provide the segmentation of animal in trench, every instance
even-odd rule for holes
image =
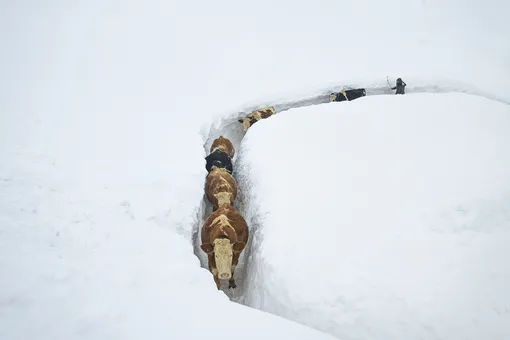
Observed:
[[[215,139],[211,145],[210,149],[210,153],[214,152],[215,150],[219,150],[225,152],[229,157],[233,158],[235,154],[235,149],[231,141],[223,136],[224,135],[220,135],[219,137]]]
[[[353,100],[361,97],[366,96],[366,90],[362,88],[358,89],[346,90],[335,93],[331,93],[330,96],[330,102],[352,101]]]
[[[206,169],[209,173],[214,165],[219,168],[225,168],[229,173],[233,173],[233,167],[231,158],[233,158],[235,151],[233,144],[230,140],[222,136],[221,136],[216,139],[213,142],[210,149],[210,154],[205,158],[206,162]]]
[[[233,276],[241,254],[245,247],[249,236],[249,231],[247,223],[238,210],[230,205],[223,205],[211,214],[204,223],[201,233],[201,249],[208,255],[208,263],[209,269],[213,275],[217,288],[220,289],[220,280],[229,280],[229,288],[236,288],[236,284]]]
[[[262,119],[265,119],[275,114],[276,114],[276,112],[273,106],[268,106],[268,107],[254,111],[247,116],[247,117],[240,119],[238,119],[239,122],[243,124],[243,129],[245,133],[253,124]]]
[[[211,171],[206,178],[205,193],[208,200],[213,206],[214,211],[225,205],[234,205],[234,202],[237,196],[238,186],[236,181],[232,175],[225,169],[212,166]]]

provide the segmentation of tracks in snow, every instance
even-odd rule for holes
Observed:
[[[250,229],[250,237],[246,247],[241,256],[234,277],[238,287],[234,290],[228,289],[227,284],[222,283],[222,291],[233,301],[240,303],[244,302],[245,280],[248,276],[250,259],[254,254],[258,245],[253,245],[253,235],[259,231],[260,218],[256,216],[246,216],[250,202],[248,202],[245,194],[248,188],[243,188],[244,181],[239,181],[245,170],[239,169],[236,165],[239,154],[241,143],[245,135],[241,125],[237,120],[246,116],[255,110],[271,105],[275,108],[277,114],[284,111],[294,108],[323,104],[329,102],[329,93],[356,88],[366,88],[366,96],[377,95],[394,95],[394,91],[390,89],[385,79],[370,85],[361,83],[344,85],[331,86],[306,95],[283,100],[261,101],[254,105],[248,105],[212,124],[208,131],[204,133],[204,149],[207,156],[213,140],[222,135],[230,140],[236,149],[236,153],[233,162],[234,170],[233,175],[239,184],[238,198],[235,204],[237,208],[245,218]],[[445,82],[439,85],[433,85],[425,84],[406,87],[406,94],[419,93],[448,93],[454,92],[481,96],[510,105],[510,101],[497,97],[465,84]],[[204,195],[199,208],[197,223],[193,229],[193,240],[194,252],[199,259],[203,268],[208,269],[207,257],[200,247],[201,242],[200,233],[204,221],[212,212],[212,207]],[[214,282],[211,275],[211,286]]]

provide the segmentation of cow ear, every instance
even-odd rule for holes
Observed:
[[[209,243],[206,243],[201,245],[201,248],[205,253],[210,254],[214,251],[214,249],[213,245]]]
[[[246,244],[244,243],[246,242],[238,241],[233,244],[233,251],[237,252],[241,252],[244,248]]]

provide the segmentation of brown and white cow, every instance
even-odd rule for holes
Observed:
[[[214,140],[210,148],[210,153],[212,153],[216,150],[219,150],[224,152],[231,158],[233,158],[235,153],[235,149],[231,141],[221,135],[219,135],[221,136]]]
[[[245,133],[253,124],[262,119],[265,119],[275,114],[276,114],[276,112],[273,106],[268,106],[268,107],[254,111],[245,118],[243,119],[238,119],[239,122],[243,124],[243,129]]]
[[[219,168],[215,166],[212,166],[211,170],[206,179],[205,191],[207,199],[213,206],[214,211],[225,205],[234,205],[234,202],[237,196],[238,186],[236,181],[232,175],[224,168]]]
[[[213,275],[217,288],[220,289],[220,280],[229,280],[229,288],[237,288],[233,276],[241,253],[244,249],[248,240],[249,234],[248,226],[246,222],[239,212],[232,205],[224,205],[212,213],[206,220],[202,228],[201,237],[202,242],[201,248],[208,256],[209,269]]]

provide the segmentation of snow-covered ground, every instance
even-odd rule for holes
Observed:
[[[244,135],[233,121],[250,110],[276,101],[280,110],[322,102],[326,93],[347,86],[364,86],[369,94],[388,93],[385,81],[400,76],[408,83],[409,92],[454,91],[476,93],[508,103],[510,80],[507,5],[494,1],[478,2],[425,0],[419,1],[400,0],[355,2],[328,0],[305,3],[287,0],[246,2],[227,0],[193,2],[148,0],[71,2],[22,0],[0,2],[0,222],[0,339],[139,338],[223,338],[225,319],[229,322],[229,331],[241,332],[245,338],[328,338],[318,332],[233,303],[215,289],[211,276],[192,252],[203,213],[204,156],[209,142],[221,132],[233,137],[238,148]],[[239,299],[244,291],[233,294]]]
[[[286,111],[254,125],[245,136],[236,166],[243,208],[250,225],[255,227],[246,274],[244,304],[286,317],[346,339],[510,339],[510,269],[508,265],[510,232],[510,106],[480,97],[462,94],[410,94],[405,96],[373,96],[346,103],[333,103]]]
[[[193,252],[192,239],[200,221],[199,208],[205,175],[202,138],[197,129],[187,128],[185,124],[172,124],[172,115],[147,113],[138,116],[120,115],[53,116],[48,114],[35,114],[31,119],[5,120],[1,126],[0,201],[0,339],[139,339],[149,337],[153,339],[222,339],[227,331],[241,334],[248,339],[268,338],[274,335],[300,339],[329,339],[316,331],[231,302],[222,292],[218,292],[207,270],[203,269]]]

